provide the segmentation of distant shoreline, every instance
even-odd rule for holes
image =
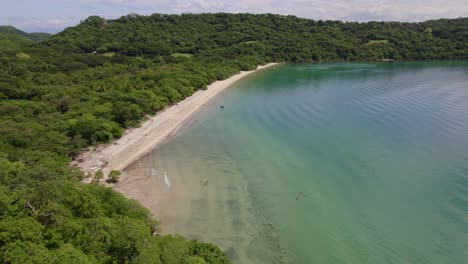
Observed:
[[[122,137],[106,145],[101,145],[95,149],[84,152],[80,161],[75,161],[70,164],[79,167],[86,173],[94,173],[99,170],[103,170],[106,179],[107,174],[112,170],[118,170],[123,171],[131,164],[144,156],[160,144],[171,135],[195,112],[201,107],[221,92],[239,80],[249,75],[258,71],[278,64],[279,63],[270,63],[265,65],[259,66],[255,70],[249,71],[243,71],[224,80],[216,81],[208,86],[206,90],[200,90],[177,104],[170,107],[152,116],[146,121],[142,123],[140,127],[127,129],[124,133]]]

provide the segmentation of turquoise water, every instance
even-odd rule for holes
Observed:
[[[145,168],[147,175],[161,178],[161,173],[148,174],[149,170],[166,171],[172,184],[157,209],[166,231],[219,244],[236,263],[468,263],[468,62],[408,62],[404,63],[361,64],[324,64],[282,65],[245,78],[205,106],[177,135],[134,166],[134,170]]]

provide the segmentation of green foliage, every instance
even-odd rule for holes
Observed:
[[[93,17],[94,22],[83,23],[74,28],[70,28],[48,39],[48,45],[55,46],[65,45],[73,49],[88,52],[95,50],[102,52],[115,52],[122,55],[142,57],[152,59],[161,55],[166,63],[183,62],[189,58],[202,59],[220,63],[227,59],[245,62],[248,56],[254,60],[248,65],[269,61],[303,62],[307,61],[354,60],[411,59],[468,58],[466,38],[467,18],[428,21],[423,23],[373,22],[365,23],[333,21],[317,21],[289,16],[266,14],[259,15],[243,14],[224,14],[200,14],[167,15],[155,14],[148,16],[128,15],[115,20],[105,20],[101,18]],[[369,49],[366,44],[377,41],[388,44],[383,51]]]
[[[109,180],[114,183],[118,183],[120,179],[121,172],[117,170],[111,170],[111,171],[108,176]]]
[[[188,264],[221,263],[230,263],[225,254],[214,245],[195,241],[188,241],[179,236],[164,236],[162,237],[152,237],[143,248],[135,263],[170,264]]]
[[[33,44],[34,43],[30,40],[24,37],[16,35],[10,34],[8,34],[0,32],[0,54],[3,53],[12,53],[14,52],[21,51],[22,47],[27,47]],[[7,63],[14,63],[14,59],[13,61],[11,57],[4,57],[1,64],[8,65]]]
[[[47,33],[27,33],[23,31],[17,29],[11,26],[0,26],[0,33],[5,33],[7,34],[20,36],[37,42],[45,39],[51,36],[51,34]]]
[[[184,262],[168,262],[174,259],[185,260],[198,256],[206,260],[212,258],[226,259],[221,251],[213,251],[212,255],[202,254],[190,249],[193,243],[182,238],[160,237],[152,237],[154,221],[149,219],[148,212],[135,202],[127,199],[110,189],[95,184],[83,185],[75,181],[69,168],[63,167],[61,174],[35,166],[27,169],[3,159],[0,165],[2,169],[0,191],[0,262],[5,263],[154,263],[154,259],[144,262],[145,254],[158,254],[163,263],[186,263]],[[8,177],[12,174],[19,178],[16,184],[24,183],[22,188],[15,190],[9,190],[5,187]],[[28,170],[38,171],[39,173],[32,173]],[[41,182],[36,181],[38,175]],[[154,252],[148,249],[160,250]],[[10,182],[10,186],[16,185]]]
[[[375,22],[364,23],[308,20],[291,16],[238,14],[206,14],[160,15],[140,16],[132,14],[112,21],[94,16],[53,36],[25,33],[10,27],[0,27],[0,263],[228,263],[226,256],[220,249],[213,245],[170,236],[151,236],[157,227],[144,208],[110,189],[92,183],[86,185],[79,181],[85,177],[84,173],[68,166],[71,159],[79,158],[83,149],[88,146],[110,141],[121,136],[124,128],[137,125],[145,117],[183,99],[213,82],[268,62],[348,61],[353,60],[378,61],[384,59],[468,59],[468,18],[434,20],[421,23]],[[104,176],[101,170],[94,175],[94,180],[100,181]],[[110,172],[111,181],[118,181],[118,172]]]
[[[198,263],[199,259],[203,259],[205,264],[206,263],[229,263],[229,261],[225,255],[218,247],[213,244],[205,243],[201,243],[196,241],[192,241],[190,247],[189,246],[190,253],[191,255],[196,256],[198,257],[194,259],[192,259],[193,263]]]
[[[16,53],[16,58],[20,60],[29,60],[32,58],[27,54],[22,52],[17,54]]]
[[[94,175],[94,180],[98,182],[102,179],[104,178],[104,174],[103,174],[102,170],[98,170]]]

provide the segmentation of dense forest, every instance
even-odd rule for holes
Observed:
[[[434,20],[421,23],[374,22],[366,23],[312,20],[292,16],[237,14],[198,14],[141,16],[133,14],[112,20],[96,17],[89,17],[76,26],[54,35],[25,33],[12,27],[0,27],[0,263],[229,263],[225,254],[214,245],[171,236],[153,236],[158,225],[140,205],[97,183],[85,184],[79,182],[87,175],[68,165],[84,148],[120,137],[125,128],[138,125],[141,120],[207,86],[214,81],[224,79],[242,70],[248,70],[266,62],[374,61],[389,60],[468,59],[468,18]]]
[[[348,61],[392,59],[446,59],[467,58],[467,32],[468,18],[435,20],[422,23],[372,22],[367,23],[332,21],[316,21],[292,16],[237,14],[212,14],[198,15],[194,14],[174,15],[165,15],[156,14],[149,16],[128,15],[115,20],[108,20],[98,17],[90,17],[76,27],[69,28],[46,41],[48,46],[67,48],[73,51],[87,53],[95,51],[100,53],[115,52],[122,55],[151,57],[166,56],[176,53],[188,54],[200,57],[209,57],[213,60],[218,60],[222,57],[232,59],[240,55],[244,57],[250,56],[253,60],[264,59],[272,61],[302,62],[340,60]]]
[[[45,39],[51,36],[51,34],[47,33],[37,32],[39,33],[28,33],[15,28],[16,27],[8,26],[0,26],[0,33],[5,33],[9,34],[18,35],[24,37],[33,41],[40,41]]]

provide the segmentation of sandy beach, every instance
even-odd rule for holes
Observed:
[[[93,173],[101,169],[106,176],[111,170],[121,170],[123,173],[128,166],[148,153],[177,131],[184,121],[202,106],[232,84],[241,79],[257,71],[278,64],[276,63],[271,63],[266,65],[260,66],[255,70],[249,71],[243,71],[225,80],[215,82],[209,85],[206,90],[199,90],[189,97],[175,105],[168,108],[151,117],[140,125],[142,127],[128,129],[124,133],[122,137],[110,144],[105,145],[101,145],[94,149],[84,152],[80,161],[74,161],[71,165],[80,167],[85,173]]]

